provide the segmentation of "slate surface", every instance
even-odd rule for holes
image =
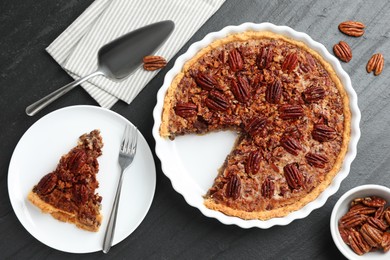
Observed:
[[[385,0],[376,1],[227,1],[221,8],[191,39],[178,54],[185,52],[190,44],[201,39],[209,32],[219,30],[225,26],[251,22],[269,22],[279,25],[286,25],[308,34],[314,39],[324,44],[330,52],[334,44],[341,40],[347,41],[353,49],[353,58],[351,62],[341,64],[349,74],[359,98],[359,104],[362,114],[361,128],[362,134],[358,147],[358,155],[352,165],[351,172],[336,194],[330,198],[322,208],[314,211],[305,219],[295,221],[288,226],[271,228],[267,230],[255,229],[245,230],[235,226],[226,226],[213,219],[206,218],[198,210],[187,205],[182,196],[174,191],[167,177],[162,173],[159,161],[156,157],[157,189],[151,209],[143,222],[133,234],[112,249],[108,256],[100,252],[81,255],[72,255],[52,249],[39,242],[25,230],[16,217],[9,201],[7,183],[8,166],[14,148],[25,131],[35,122],[47,113],[66,106],[82,104],[97,105],[81,88],[75,89],[34,117],[25,116],[25,107],[45,95],[70,81],[70,77],[43,51],[92,1],[75,0],[39,1],[1,0],[0,7],[0,140],[1,145],[0,168],[0,258],[25,259],[40,259],[51,258],[62,259],[75,258],[96,259],[100,258],[143,259],[201,259],[206,258],[227,259],[342,259],[341,255],[333,243],[329,229],[329,220],[332,208],[340,196],[348,190],[358,185],[372,183],[390,186],[389,170],[390,166],[390,155],[389,151],[390,111],[389,98],[390,66],[386,62],[384,72],[378,78],[366,73],[365,64],[373,53],[380,52],[390,60],[390,2]],[[153,123],[152,112],[156,101],[155,97],[165,74],[174,65],[172,60],[140,94],[130,106],[120,102],[111,109],[124,116],[138,126],[150,145],[155,147],[151,132]],[[365,35],[359,38],[347,37],[337,30],[338,23],[349,19],[362,21],[367,27]]]

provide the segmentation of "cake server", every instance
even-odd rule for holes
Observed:
[[[37,101],[26,108],[26,114],[32,116],[54,101],[74,88],[83,82],[95,76],[102,75],[113,80],[119,80],[123,79],[129,75],[138,67],[142,64],[143,57],[151,54],[167,39],[174,29],[174,21],[166,20],[143,27],[124,35],[117,39],[101,47],[98,53],[98,67],[96,71],[66,85]]]

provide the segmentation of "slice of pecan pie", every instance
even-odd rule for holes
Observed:
[[[350,114],[348,97],[332,66],[328,63],[315,51],[307,47],[304,43],[269,32],[252,32],[248,31],[217,40],[197,53],[174,79],[165,96],[160,133],[162,137],[173,139],[177,136],[192,133],[204,133],[220,130],[234,130],[240,133],[236,143],[219,172],[213,185],[205,195],[205,204],[208,208],[245,219],[267,219],[284,216],[302,207],[314,199],[327,187],[338,172],[347,150],[350,134]]]
[[[100,212],[100,205],[102,198],[94,191],[98,188],[99,184],[96,178],[99,169],[99,165],[97,159],[102,153],[103,142],[99,130],[94,130],[89,133],[84,134],[79,138],[78,145],[68,153],[62,156],[56,169],[52,172],[44,176],[28,195],[28,199],[45,213],[49,213],[55,218],[62,221],[73,223],[78,227],[82,229],[95,232],[99,229],[102,219]]]

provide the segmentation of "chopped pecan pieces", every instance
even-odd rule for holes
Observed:
[[[298,63],[298,58],[296,53],[289,53],[286,57],[282,65],[282,70],[290,72],[294,70],[297,67]]]
[[[274,183],[271,179],[267,177],[264,181],[261,186],[261,193],[264,198],[268,198],[269,199],[273,197],[275,188],[275,184]]]
[[[267,122],[267,121],[266,117],[264,117],[258,116],[260,117],[255,117],[249,120],[245,127],[246,132],[247,132],[252,136],[254,136],[260,132],[266,126]]]
[[[218,83],[216,79],[215,79],[213,75],[200,72],[199,71],[196,77],[195,76],[195,81],[199,87],[203,88],[202,89],[210,91],[216,87]]]
[[[334,140],[337,136],[337,133],[335,129],[328,126],[324,124],[315,124],[312,132],[312,136],[314,140],[316,140],[320,142],[326,142]]]
[[[231,89],[234,95],[238,101],[244,103],[249,99],[250,95],[250,88],[249,83],[246,77],[244,76],[237,76],[237,82],[236,80],[232,80],[231,85]]]
[[[243,69],[243,61],[242,57],[240,53],[237,49],[232,49],[229,54],[229,63],[230,69],[234,72],[239,71]]]
[[[375,76],[379,75],[383,71],[384,63],[384,58],[382,54],[378,53],[377,53],[373,55],[368,62],[366,68],[367,72],[369,73],[373,71]]]
[[[297,163],[293,163],[286,165],[284,168],[284,175],[286,179],[287,183],[291,189],[297,189],[303,186],[303,176],[301,172],[299,171]]]
[[[212,110],[217,111],[225,111],[227,110],[229,106],[229,102],[227,98],[221,93],[217,91],[213,90],[210,93],[209,97],[205,99],[205,102],[206,106]]]
[[[308,103],[310,103],[318,101],[323,99],[325,95],[325,89],[320,86],[310,86],[312,87],[308,87],[302,94],[304,100]]]
[[[188,102],[181,102],[177,103],[174,109],[176,114],[184,118],[194,116],[197,114],[197,107],[195,104]]]
[[[238,199],[240,195],[241,189],[241,182],[240,177],[235,174],[233,174],[230,178],[230,179],[226,186],[226,193],[225,191],[226,197],[231,198],[234,200]]]
[[[143,64],[144,69],[148,71],[152,71],[160,69],[166,66],[167,62],[165,58],[160,56],[145,56],[143,59],[144,66]]]
[[[345,34],[350,36],[359,37],[363,35],[365,26],[363,23],[356,21],[346,21],[341,23],[340,23],[338,27],[341,32]]]
[[[295,120],[301,118],[303,115],[304,117],[304,110],[301,105],[296,105],[284,104],[286,105],[282,105],[279,109],[280,117],[281,118],[284,120]]]
[[[329,161],[327,157],[323,155],[320,154],[308,153],[305,157],[308,164],[317,168],[325,168],[326,164],[330,162]]]
[[[283,136],[281,140],[281,146],[288,152],[293,155],[298,155],[299,151],[302,150],[302,147],[298,140],[296,138],[289,136]]]
[[[266,93],[265,97],[267,102],[275,104],[279,103],[281,97],[283,92],[282,85],[281,81],[279,79],[275,79],[272,83],[267,86]]]
[[[245,169],[246,173],[251,174],[257,174],[259,170],[260,166],[260,162],[262,157],[259,151],[252,151],[249,155],[247,161],[245,165]]]
[[[258,60],[257,64],[259,69],[264,69],[269,67],[273,59],[273,47],[271,46],[267,46],[269,47],[264,46],[263,48],[262,46],[258,56]]]

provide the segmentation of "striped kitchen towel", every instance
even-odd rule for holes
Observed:
[[[143,26],[163,20],[172,20],[175,24],[175,30],[168,39],[155,54],[165,57],[169,61],[176,53],[207,20],[213,14],[218,10],[225,0],[193,0],[189,1],[175,0],[96,0],[45,50],[75,79],[88,75],[97,69],[97,54],[100,47],[124,34]],[[111,108],[119,98],[129,104],[154,76],[158,71],[151,72],[138,68],[133,74],[121,81],[113,81],[103,76],[97,76],[81,84],[84,89],[103,107]]]

